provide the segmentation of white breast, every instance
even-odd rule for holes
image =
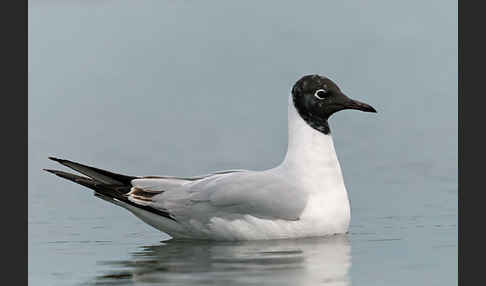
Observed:
[[[304,211],[301,216],[302,221],[311,225],[319,231],[329,233],[329,232],[342,233],[347,231],[350,219],[350,205],[339,162],[334,147],[331,134],[326,135],[310,127],[300,116],[297,112],[290,96],[289,100],[288,113],[289,134],[288,135],[288,150],[285,159],[274,171],[286,173],[288,177],[297,182],[301,190],[309,193],[309,201]]]

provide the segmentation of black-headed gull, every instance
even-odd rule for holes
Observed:
[[[97,196],[127,209],[149,225],[176,238],[231,240],[269,239],[320,236],[347,232],[350,219],[350,206],[340,167],[333,144],[328,119],[335,112],[346,109],[353,109],[369,112],[377,112],[370,105],[348,98],[332,80],[318,75],[307,75],[298,80],[292,88],[288,106],[288,150],[283,162],[274,168],[262,171],[238,170],[222,171],[202,176],[188,177],[160,176],[161,177],[128,176],[114,173],[67,160],[50,157],[51,159],[79,172],[86,176],[80,176],[56,170],[45,170],[94,190]]]

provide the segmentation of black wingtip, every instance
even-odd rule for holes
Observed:
[[[55,174],[56,173],[55,170],[49,169],[41,169],[47,172],[49,172]]]
[[[61,177],[66,178],[70,178],[73,175],[69,173],[57,170],[49,169],[41,169],[45,171]],[[68,175],[72,175],[70,176]]]
[[[124,185],[130,185],[131,181],[139,177],[134,176],[130,176],[114,173],[109,171],[86,165],[85,165],[72,161],[49,156],[48,159],[55,161],[74,170],[99,182],[103,183]]]
[[[138,205],[134,203],[127,199],[125,195],[129,191],[129,187],[126,191],[121,192],[120,186],[106,185],[95,181],[90,178],[80,176],[66,172],[57,170],[49,169],[42,169],[47,172],[48,172],[77,183],[93,190],[101,197],[106,200],[111,201],[114,199],[116,199],[122,202],[145,210],[164,217],[177,222],[177,221],[172,215],[167,212],[162,211],[148,206],[144,206]],[[61,160],[62,162],[62,159],[53,158],[54,161]],[[124,176],[122,175],[116,175],[119,176]],[[123,177],[129,178],[125,176]]]
[[[48,169],[41,169],[47,172],[51,173],[64,178],[68,178],[70,179],[77,178],[81,178],[81,177],[70,173],[58,170]]]
[[[65,161],[66,161],[66,160],[50,156],[49,155],[48,159],[61,163]]]

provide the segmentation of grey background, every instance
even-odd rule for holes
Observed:
[[[33,285],[65,285],[83,283],[114,267],[99,262],[131,259],[141,246],[159,245],[164,236],[121,209],[96,199],[86,190],[45,173],[40,169],[58,167],[46,157],[53,155],[132,175],[195,175],[228,168],[265,169],[280,163],[286,151],[287,137],[287,97],[294,82],[303,74],[318,73],[330,77],[351,97],[369,103],[378,110],[378,115],[347,111],[336,114],[330,121],[334,141],[352,204],[352,219],[349,237],[351,266],[347,277],[356,285],[455,285],[457,280],[457,1],[107,1],[62,1],[30,0],[29,6],[29,282]]]

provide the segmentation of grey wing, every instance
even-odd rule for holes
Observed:
[[[172,177],[153,179],[138,179],[131,182],[136,187],[144,190],[143,199],[136,197],[143,193],[134,190],[128,199],[157,208],[166,210],[177,216],[189,218],[208,219],[212,217],[232,217],[239,215],[250,215],[261,218],[293,220],[297,220],[305,207],[307,200],[307,195],[299,191],[283,177],[267,171],[258,172],[240,170],[236,171],[225,171],[195,178],[178,178]]]
[[[270,171],[254,172],[250,172],[234,173],[226,176],[222,176],[214,180],[209,180],[200,184],[194,184],[189,188],[194,194],[191,198],[194,203],[208,204],[216,212],[222,215],[238,214],[245,215],[250,215],[261,218],[275,219],[298,220],[307,202],[307,194],[301,192],[290,182],[284,177]]]
[[[158,195],[166,194],[170,197],[175,194],[179,197],[185,195],[184,186],[189,185],[192,183],[199,182],[222,175],[237,172],[243,172],[246,170],[226,170],[205,175],[189,177],[163,176],[146,176],[133,179],[131,182],[132,187],[129,193],[127,193],[129,200],[142,205],[149,205],[157,202],[155,197]]]

